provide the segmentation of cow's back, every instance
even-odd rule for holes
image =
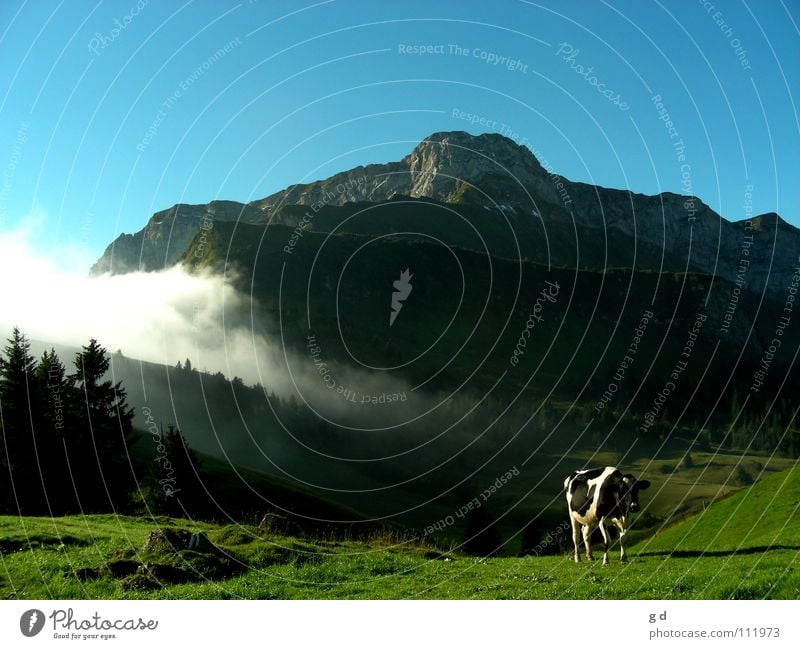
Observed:
[[[622,473],[615,467],[606,467],[573,472],[564,482],[566,491],[567,502],[571,517],[577,515],[576,519],[585,524],[591,524],[610,513],[616,505],[616,498],[622,478]]]

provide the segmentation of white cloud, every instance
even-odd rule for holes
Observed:
[[[13,326],[19,326],[29,338],[47,343],[79,347],[95,337],[110,353],[120,348],[127,357],[171,365],[188,357],[196,368],[241,377],[248,385],[258,382],[281,395],[302,393],[303,399],[334,419],[366,410],[360,402],[362,395],[408,392],[408,386],[390,376],[373,374],[339,363],[330,363],[338,385],[358,394],[359,404],[355,406],[324,381],[308,354],[285,353],[279,342],[270,340],[250,328],[250,299],[237,291],[220,276],[191,274],[180,266],[157,272],[90,277],[82,272],[62,269],[53,259],[34,250],[30,244],[32,229],[22,229],[0,235],[0,338],[8,337]],[[409,402],[416,399],[409,393]],[[287,359],[292,371],[287,371]]]
[[[9,332],[16,324],[31,338],[53,343],[78,346],[84,344],[92,337],[96,338],[109,350],[122,349],[127,356],[173,365],[177,360],[190,357],[200,366],[230,374],[237,374],[253,382],[258,380],[254,358],[259,348],[266,349],[267,342],[238,326],[239,315],[248,310],[246,300],[220,277],[190,274],[178,267],[155,273],[140,272],[114,276],[87,277],[84,273],[61,269],[56,261],[35,251],[30,244],[30,228],[24,227],[12,232],[0,234],[0,269],[3,279],[0,289],[0,331]],[[229,322],[223,336],[223,313]]]

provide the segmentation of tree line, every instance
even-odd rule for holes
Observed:
[[[137,440],[132,427],[134,412],[127,402],[124,386],[107,378],[110,365],[108,352],[94,338],[75,355],[73,372],[69,372],[53,349],[44,352],[38,360],[32,355],[29,339],[15,327],[0,355],[0,432],[3,446],[0,450],[0,513],[28,515],[59,515],[79,513],[151,511],[176,515],[190,514],[199,478],[200,463],[179,431],[172,426],[160,432],[157,462],[143,460],[134,450]]]

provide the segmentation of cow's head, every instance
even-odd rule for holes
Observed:
[[[647,480],[637,480],[631,473],[623,476],[622,492],[619,504],[625,514],[638,512],[640,508],[638,500],[638,492],[650,487],[650,482]]]

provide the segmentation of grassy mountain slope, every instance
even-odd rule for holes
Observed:
[[[703,511],[662,531],[639,545],[637,549],[644,553],[666,552],[689,556],[720,553],[728,555],[740,552],[751,552],[755,549],[786,548],[800,552],[800,469],[794,469],[770,475],[722,500],[714,503]]]
[[[6,598],[291,598],[578,599],[582,598],[639,599],[749,599],[770,598],[793,599],[800,597],[800,574],[793,568],[800,550],[796,517],[785,527],[750,536],[746,526],[765,504],[788,513],[797,508],[798,469],[775,475],[727,500],[711,505],[703,516],[703,527],[718,527],[738,537],[737,548],[695,553],[669,553],[684,542],[675,537],[697,517],[632,548],[628,565],[612,559],[610,567],[602,567],[599,560],[574,564],[568,555],[478,559],[461,554],[456,548],[446,553],[425,542],[383,533],[361,541],[344,538],[298,538],[248,526],[216,525],[178,520],[104,516],[70,517],[56,519],[0,517],[1,554],[0,595]],[[204,531],[219,550],[203,552],[154,550],[145,543],[153,528]],[[743,502],[742,523],[726,523],[731,508]],[[148,573],[160,579],[141,579],[130,573],[143,562],[149,563]],[[706,536],[691,534],[689,546],[701,548],[706,544]]]
[[[388,516],[395,522],[420,530],[446,517],[480,493],[512,465],[521,472],[486,504],[486,510],[499,518],[497,525],[512,554],[518,551],[524,527],[531,521],[542,534],[558,526],[564,519],[562,488],[563,477],[579,467],[621,463],[633,472],[653,480],[658,487],[648,494],[647,516],[638,521],[633,536],[650,533],[669,519],[699,511],[708,503],[743,486],[762,472],[781,471],[793,463],[789,459],[737,452],[701,452],[693,449],[691,467],[680,458],[690,441],[673,437],[658,453],[642,440],[624,455],[619,451],[598,452],[592,438],[564,423],[556,427],[552,414],[542,413],[544,430],[555,429],[554,437],[545,448],[535,449],[541,437],[539,426],[531,426],[516,437],[496,459],[481,467],[502,445],[508,443],[519,422],[515,414],[510,427],[497,424],[483,434],[491,412],[412,453],[393,460],[353,463],[325,459],[294,442],[276,422],[272,409],[284,420],[292,420],[292,433],[313,447],[327,448],[339,455],[384,456],[388,450],[410,447],[418,435],[425,442],[439,430],[424,422],[420,429],[401,429],[389,435],[344,435],[334,429],[321,427],[312,419],[299,417],[285,401],[273,398],[269,406],[263,390],[234,385],[223,377],[113,355],[115,377],[128,387],[129,402],[136,407],[140,437],[132,451],[146,465],[153,465],[157,444],[147,431],[142,409],[145,404],[163,426],[177,422],[194,448],[201,450],[208,490],[218,504],[217,520],[258,518],[267,510],[287,511],[314,519],[349,521],[371,516]],[[462,542],[465,519],[458,518],[439,535],[444,542]],[[436,422],[438,426],[470,405],[457,399]],[[317,485],[339,486],[341,490],[314,490],[288,477],[283,471]],[[419,474],[447,459],[432,475]],[[70,358],[73,349],[59,348],[62,358]],[[538,450],[526,463],[523,454]],[[346,490],[356,487],[367,491],[351,493]],[[262,450],[275,464],[263,461]]]
[[[631,395],[643,379],[660,390],[672,370],[699,313],[707,316],[685,375],[684,388],[699,379],[704,369],[713,386],[730,375],[730,362],[741,354],[739,373],[749,381],[778,318],[781,306],[741,293],[728,332],[721,336],[719,330],[733,286],[709,275],[622,270],[578,271],[490,257],[459,248],[445,249],[429,241],[386,238],[374,241],[353,234],[329,235],[305,230],[300,237],[287,227],[219,223],[201,249],[196,239],[181,259],[191,267],[235,274],[240,289],[253,296],[273,324],[282,322],[284,341],[303,349],[307,333],[315,334],[328,359],[348,359],[350,354],[377,367],[409,362],[402,370],[410,381],[426,380],[447,364],[447,368],[427,387],[443,390],[480,368],[468,384],[483,395],[505,372],[500,391],[517,393],[523,386],[535,394],[551,392],[572,400],[580,389],[585,389],[579,400],[596,401],[623,358],[644,311],[654,313],[638,356],[654,363],[650,371],[644,362],[634,368],[621,388]],[[559,284],[558,299],[546,305],[519,367],[510,367],[509,360],[539,295],[548,282]],[[406,267],[414,273],[414,291],[391,330],[388,319],[392,283]],[[798,342],[798,331],[789,329],[783,348],[795,348]],[[294,239],[290,254],[283,250]]]
[[[346,521],[356,523],[363,519],[362,515],[330,499],[308,487],[287,479],[246,468],[204,453],[196,453],[200,462],[202,483],[207,491],[201,498],[212,502],[216,520],[240,520],[248,519],[258,522],[266,512],[291,522],[293,526],[312,531],[332,527],[331,522]],[[131,450],[132,457],[146,465],[156,460],[157,451],[149,433],[145,431],[137,431],[139,436]]]

